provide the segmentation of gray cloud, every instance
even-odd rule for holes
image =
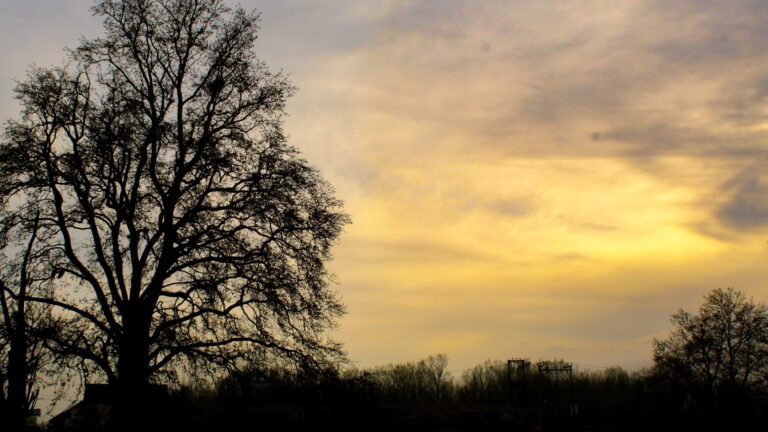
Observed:
[[[463,24],[467,22],[472,14],[473,7],[470,3],[459,0],[447,0],[439,2],[403,2],[397,6],[389,16],[384,20],[383,25],[396,32],[405,32],[428,35],[433,38],[454,39],[462,38],[466,35],[467,27]]]
[[[348,256],[344,258],[349,261],[360,261],[367,265],[373,263],[379,265],[384,264],[411,263],[428,264],[453,263],[467,265],[480,262],[494,262],[498,259],[489,254],[478,252],[465,247],[447,242],[434,241],[428,238],[414,238],[406,240],[391,240],[387,241],[366,239],[367,240],[351,239],[347,240],[345,245],[347,250],[354,251]]]
[[[240,3],[247,8],[256,8],[262,15],[262,30],[259,51],[265,53],[270,57],[286,62],[288,70],[294,72],[307,66],[309,58],[325,57],[357,49],[364,49],[370,42],[371,33],[379,19],[378,15],[357,13],[355,11],[374,10],[382,3],[380,1],[342,2],[287,0],[278,2],[259,0],[248,0]]]
[[[504,134],[516,139],[515,132],[527,128],[548,128],[581,119],[605,124],[607,136],[620,144],[618,151],[632,158],[639,156],[748,157],[765,152],[764,140],[747,129],[764,120],[761,110],[766,104],[768,65],[768,16],[758,2],[677,2],[673,4],[650,2],[631,9],[620,20],[606,21],[602,5],[595,3],[576,8],[515,4],[514,9],[498,2],[491,7],[472,9],[474,19],[456,17],[462,8],[427,6],[415,6],[402,9],[391,19],[398,29],[420,37],[410,43],[430,44],[453,61],[431,66],[438,79],[424,86],[451,85],[439,80],[439,73],[450,71],[451,76],[467,75],[496,82],[499,88],[495,95],[474,94],[472,81],[462,88],[474,106],[494,107],[486,116],[463,122],[479,136],[490,137],[484,145],[509,147],[511,142],[497,139]],[[569,156],[615,155],[617,146],[597,146],[576,134],[535,144],[539,151],[546,147],[559,148]],[[494,55],[483,64],[479,53],[464,51],[459,39],[469,39],[485,30],[477,27],[486,23],[501,41],[493,41]],[[746,128],[742,132],[725,133],[704,129],[688,120],[686,108],[704,112],[712,122]],[[711,97],[700,100],[698,82],[721,83]],[[457,121],[446,112],[435,111],[421,115],[453,124]],[[418,59],[407,59],[412,71],[427,66]],[[435,29],[454,28],[448,35]],[[521,93],[520,79],[529,90]],[[498,14],[496,21],[487,14]],[[523,144],[522,151],[533,151]]]
[[[713,108],[724,123],[739,127],[748,128],[765,122],[768,111],[768,68],[757,73],[734,77],[723,85],[719,98],[713,102]]]
[[[749,133],[745,132],[728,134],[678,125],[671,121],[669,122],[651,122],[634,125],[630,124],[602,133],[606,140],[611,141],[619,145],[620,152],[631,159],[659,156],[682,156],[708,158],[712,157],[744,159],[757,157],[766,153],[768,149],[761,139],[764,134]]]
[[[2,56],[0,63],[0,121],[4,121],[10,117],[18,115],[18,107],[13,98],[14,81],[23,79],[29,66],[33,64],[47,66],[60,63],[65,57],[64,48],[76,46],[81,35],[96,35],[100,28],[99,21],[91,17],[89,10],[93,0],[70,0],[66,1],[42,0],[32,2],[20,0],[5,0],[0,3],[0,52]]]
[[[507,217],[516,218],[525,216],[531,214],[531,208],[519,201],[500,201],[491,204],[488,206],[491,211],[502,216]]]
[[[729,193],[730,197],[728,201],[717,210],[716,215],[722,222],[732,228],[739,230],[749,230],[768,227],[768,189],[768,184],[755,166],[744,171],[735,177],[724,186],[724,191]]]

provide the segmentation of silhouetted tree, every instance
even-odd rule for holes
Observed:
[[[447,370],[448,359],[445,354],[429,355],[428,357],[419,361],[389,365],[377,368],[368,372],[378,388],[379,392],[385,400],[401,403],[441,403],[453,393],[453,378]]]
[[[483,363],[466,370],[462,375],[462,380],[459,392],[462,399],[470,401],[499,401],[506,400],[510,394],[508,373],[506,363],[499,360],[488,360]]]
[[[765,305],[747,299],[743,293],[728,288],[713,290],[705,296],[705,301],[695,316],[681,309],[671,317],[676,327],[668,339],[654,341],[654,358],[656,373],[683,385],[702,403],[708,405],[736,402],[747,394],[765,390],[768,373],[768,310]]]
[[[34,68],[15,90],[23,109],[21,119],[7,123],[0,153],[0,193],[22,210],[33,208],[40,212],[40,234],[34,252],[47,256],[52,295],[24,297],[53,307],[65,326],[48,341],[50,348],[88,371],[103,374],[119,391],[123,402],[141,399],[140,392],[151,381],[170,379],[180,367],[211,370],[233,367],[274,355],[311,365],[341,354],[339,345],[325,338],[324,332],[344,310],[330,286],[325,262],[347,219],[330,185],[287,144],[280,125],[284,107],[294,88],[283,75],[270,72],[253,54],[258,15],[239,8],[231,9],[218,0],[101,0],[92,10],[104,19],[105,36],[82,42],[64,67]]]
[[[425,369],[431,391],[437,403],[442,402],[444,398],[449,391],[452,380],[452,375],[447,370],[448,362],[448,358],[446,354],[441,353],[436,355],[431,355],[418,363],[421,368]]]
[[[53,328],[54,322],[50,314],[50,308],[45,305],[29,302],[25,299],[28,294],[39,294],[44,287],[40,286],[41,279],[35,274],[38,269],[33,251],[38,232],[39,217],[31,217],[30,225],[19,230],[24,221],[11,215],[3,214],[0,223],[0,249],[8,254],[2,256],[2,266],[0,276],[0,413],[4,423],[13,430],[20,430],[28,414],[35,405],[41,384],[41,379],[46,368],[52,364],[54,359],[44,347],[44,334]],[[12,246],[25,240],[27,244],[14,254]],[[18,231],[29,238],[14,239]]]

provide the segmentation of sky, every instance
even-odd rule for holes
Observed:
[[[731,286],[762,302],[768,300],[768,177],[762,168],[768,159],[768,8],[759,1],[441,1],[241,0],[243,6],[263,13],[256,54],[275,70],[285,70],[300,91],[289,102],[284,126],[290,141],[333,184],[353,222],[342,235],[329,265],[348,310],[335,331],[353,363],[362,367],[417,359],[445,352],[455,373],[490,358],[564,359],[584,368],[621,365],[629,370],[652,365],[652,339],[665,337],[673,327],[668,318],[679,308],[695,311],[707,291]],[[0,120],[19,114],[12,92],[14,78],[23,78],[27,66],[60,64],[65,48],[100,33],[100,21],[89,14],[90,0],[1,0],[0,9]]]

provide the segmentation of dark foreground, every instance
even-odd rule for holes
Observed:
[[[502,402],[468,403],[449,401],[438,404],[406,404],[372,400],[358,394],[356,399],[337,400],[334,404],[309,404],[304,400],[274,402],[255,399],[247,394],[216,394],[214,398],[182,393],[168,394],[162,386],[149,393],[143,404],[129,411],[134,414],[115,419],[115,412],[124,411],[110,403],[109,389],[104,386],[88,386],[84,400],[71,409],[54,418],[47,427],[50,432],[75,431],[81,432],[142,430],[151,431],[242,431],[265,430],[316,430],[403,431],[630,431],[716,431],[724,430],[753,431],[768,430],[764,416],[751,417],[722,415],[711,412],[677,412],[671,409],[667,413],[624,410],[614,412],[594,410],[594,406],[583,407],[577,415],[570,406],[556,401],[544,401],[531,408],[514,407]],[[333,399],[330,394],[326,394],[326,401]]]

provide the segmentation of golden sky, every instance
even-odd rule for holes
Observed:
[[[353,220],[337,246],[332,267],[348,310],[334,336],[344,342],[351,359],[362,366],[417,359],[438,352],[448,353],[453,371],[493,358],[563,358],[581,365],[622,365],[629,368],[651,365],[651,339],[665,336],[671,328],[668,318],[679,306],[694,310],[708,290],[729,285],[762,301],[768,300],[768,202],[768,179],[762,169],[768,155],[768,10],[762,2],[682,1],[582,1],[578,2],[468,1],[240,1],[263,12],[259,54],[274,69],[283,68],[301,90],[289,104],[286,128],[291,140],[336,188]],[[99,23],[88,15],[90,1],[12,0],[0,4],[0,48],[6,61],[0,66],[0,114],[6,119],[18,110],[11,100],[12,77],[22,77],[26,64],[58,64],[63,46],[76,46],[78,36],[99,34]]]

